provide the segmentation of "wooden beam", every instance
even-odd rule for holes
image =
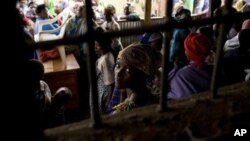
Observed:
[[[145,21],[144,19],[144,25],[150,25],[150,23],[151,19],[150,21],[151,15],[151,8],[152,4],[151,0],[146,0],[145,7],[145,13],[144,17]]]
[[[219,74],[218,76],[220,68],[218,67],[221,67],[221,62],[223,53],[222,51],[224,44],[226,40],[226,35],[228,32],[227,28],[226,27],[226,22],[220,24],[219,32],[219,36],[217,41],[217,45],[215,59],[215,63],[212,74],[212,78],[210,86],[210,90],[212,94],[213,98],[218,98],[219,78],[218,80]],[[223,10],[223,15],[227,15],[231,13],[231,14],[233,13],[232,8],[232,1],[234,0],[229,0],[225,1],[225,8]],[[231,17],[230,14],[229,16]]]

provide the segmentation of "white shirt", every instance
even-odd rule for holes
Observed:
[[[107,53],[103,55],[97,60],[97,64],[96,64],[98,72],[99,70],[103,78],[103,81],[105,85],[109,85],[113,83],[114,83],[114,71],[115,61],[112,53],[111,52]]]
[[[231,50],[239,48],[240,44],[239,43],[239,34],[238,34],[232,38],[231,39],[226,41],[224,45],[223,50],[225,52],[229,50]]]
[[[100,26],[105,30],[111,32],[116,31],[120,31],[120,26],[112,17],[112,21],[108,22],[106,21]],[[122,50],[123,47],[121,41],[121,39],[119,38],[114,38],[113,40],[112,38],[112,43],[111,47],[114,48],[118,47],[119,46],[120,46]]]

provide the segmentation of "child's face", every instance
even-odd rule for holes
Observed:
[[[112,17],[113,15],[109,13],[105,13],[105,19],[108,21],[112,21]]]
[[[95,50],[96,54],[101,55],[102,51],[102,49],[100,45],[96,40],[95,42]]]
[[[48,13],[48,9],[46,8],[44,9],[43,9],[41,13],[41,17],[45,18],[43,19],[48,19],[49,17]]]

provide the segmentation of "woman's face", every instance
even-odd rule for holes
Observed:
[[[133,68],[128,65],[122,58],[118,58],[116,63],[115,70],[115,86],[120,89],[128,88],[130,85],[134,77],[134,73]]]

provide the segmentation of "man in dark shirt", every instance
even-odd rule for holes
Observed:
[[[136,21],[140,20],[140,18],[138,14],[134,11],[134,7],[130,4],[132,3],[127,3],[124,8],[124,13],[125,15],[120,17],[120,19],[126,19],[128,21]]]

